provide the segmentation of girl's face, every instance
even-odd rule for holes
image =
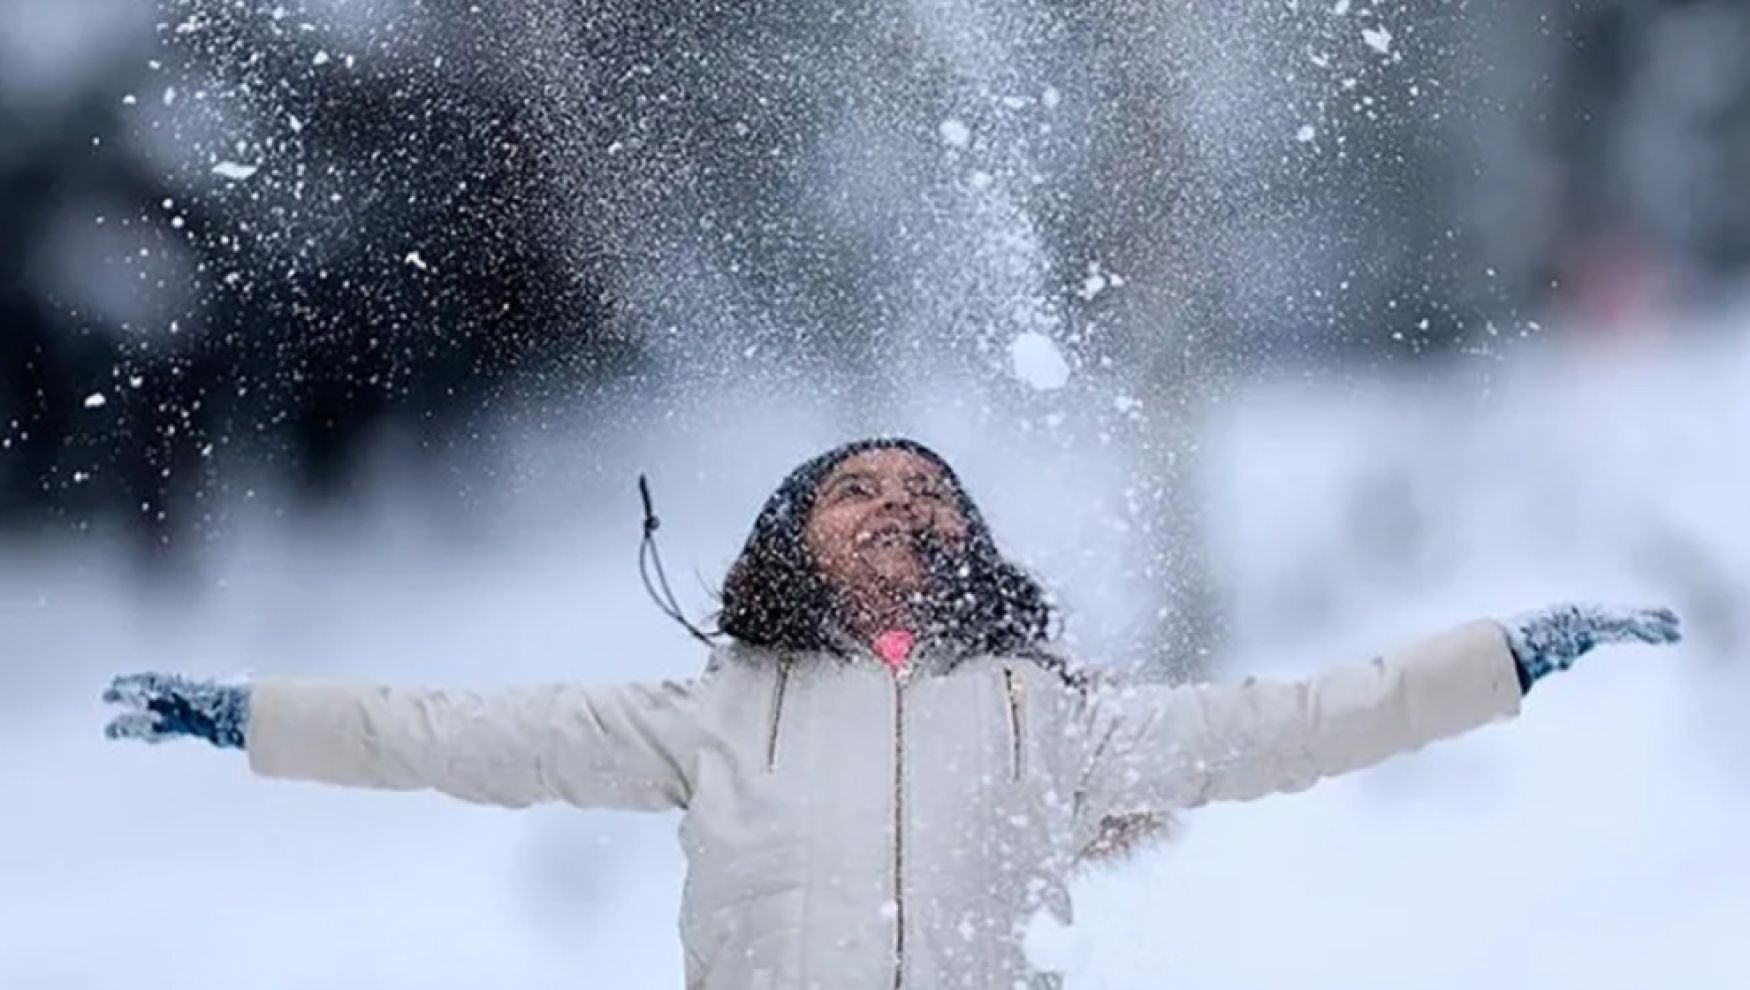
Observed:
[[[838,465],[822,482],[804,534],[807,547],[826,582],[853,603],[868,604],[882,600],[897,601],[925,590],[930,577],[920,538],[929,533],[951,548],[964,543],[968,527],[949,483],[931,461],[902,449],[876,449],[853,455]]]

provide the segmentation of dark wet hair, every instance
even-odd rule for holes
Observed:
[[[718,628],[736,640],[749,645],[804,651],[834,649],[835,598],[807,548],[804,533],[824,480],[842,461],[865,451],[891,449],[909,451],[936,466],[951,491],[968,530],[963,546],[952,553],[939,547],[932,555],[937,587],[930,594],[926,633],[938,636],[966,653],[1009,654],[1031,652],[1051,636],[1052,609],[1041,586],[1022,569],[1001,556],[987,523],[946,461],[924,445],[901,437],[879,437],[848,443],[817,456],[794,469],[765,504],[742,551],[723,582]]]

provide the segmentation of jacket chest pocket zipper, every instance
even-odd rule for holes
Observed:
[[[1025,704],[1023,679],[1011,668],[1005,666],[1003,673],[1007,720],[1010,742],[1010,765],[1012,781],[1020,781],[1024,771],[1024,718]]]
[[[778,666],[778,671],[774,687],[766,749],[766,772],[775,772],[778,768],[779,739],[783,708],[791,664],[787,661],[781,661]]]

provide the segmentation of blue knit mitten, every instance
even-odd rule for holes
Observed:
[[[156,744],[180,736],[199,738],[221,748],[244,749],[249,707],[248,687],[240,684],[225,684],[157,673],[143,673],[117,676],[103,695],[104,701],[127,709],[106,725],[105,734],[110,739],[134,739]]]
[[[1637,609],[1568,604],[1524,613],[1504,621],[1510,647],[1517,664],[1521,688],[1528,692],[1534,683],[1556,671],[1568,669],[1579,657],[1598,645],[1621,642],[1660,644],[1674,643],[1681,639],[1680,620],[1674,612],[1665,608]]]

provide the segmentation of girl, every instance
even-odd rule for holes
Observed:
[[[1300,682],[1175,687],[1100,679],[1073,669],[1047,648],[1052,613],[1037,583],[1000,554],[982,516],[944,460],[918,443],[889,438],[850,443],[799,466],[765,505],[721,592],[720,644],[698,678],[651,683],[546,686],[483,695],[274,677],[238,687],[150,673],[116,678],[104,698],[125,707],[107,734],[152,742],[185,735],[243,751],[260,775],[386,789],[435,789],[466,800],[515,808],[548,801],[585,807],[683,811],[680,837],[689,866],[680,921],[688,990],[912,990],[1058,987],[1059,977],[1033,968],[1021,949],[1024,922],[1040,908],[1069,921],[1068,880],[1077,862],[1120,850],[1157,831],[1170,810],[1294,790],[1516,713],[1523,693],[1600,642],[1676,642],[1679,622],[1671,611],[1557,607],[1505,622],[1474,621],[1395,652]]]

